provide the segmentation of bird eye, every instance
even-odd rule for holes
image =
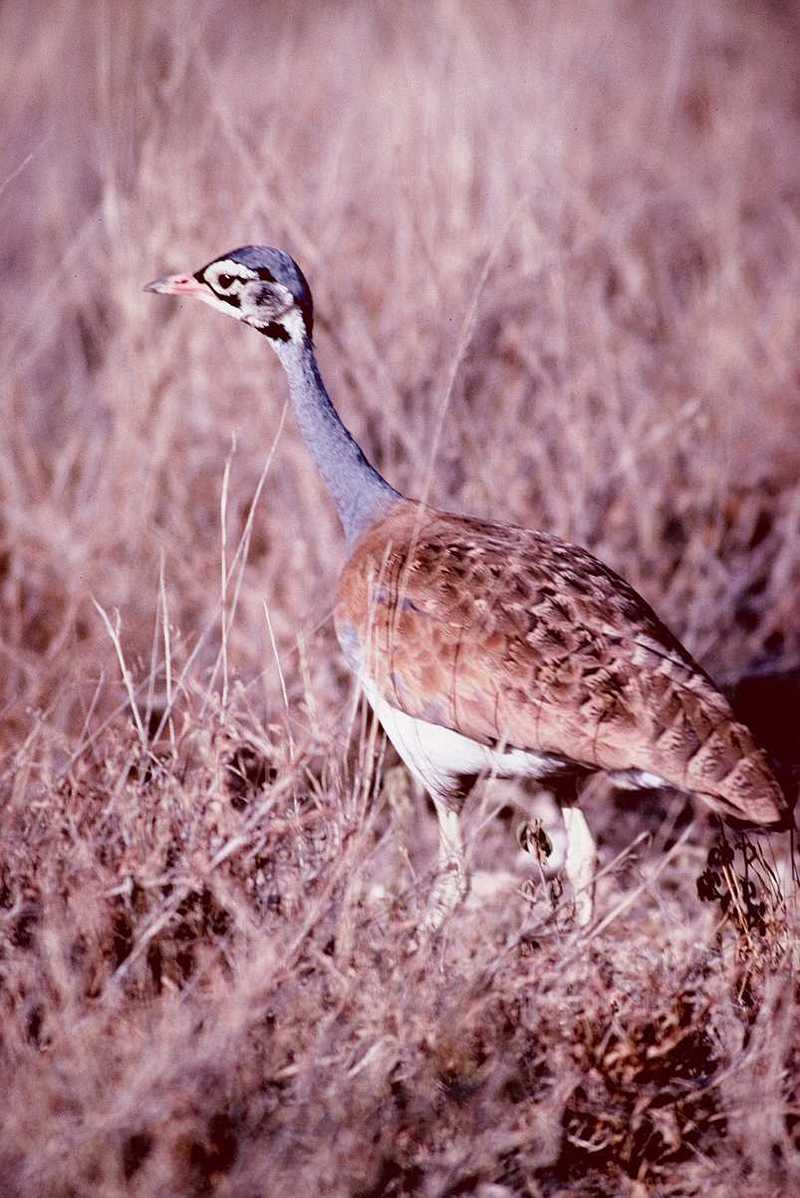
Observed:
[[[223,273],[217,277],[217,285],[222,289],[228,289],[233,283],[235,276]]]

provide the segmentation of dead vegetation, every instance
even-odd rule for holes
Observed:
[[[327,619],[341,547],[333,516],[284,412],[283,379],[257,336],[140,295],[145,280],[254,239],[287,247],[307,269],[317,298],[320,359],[345,417],[392,481],[411,494],[423,489],[436,443],[432,498],[442,505],[551,529],[589,545],[642,590],[714,675],[737,685],[737,700],[793,777],[800,626],[797,320],[800,175],[795,67],[800,29],[793,5],[601,3],[370,5],[85,4],[0,9],[5,108],[0,195],[6,226],[0,275],[5,373],[0,518],[0,1011],[0,1193],[10,1198],[151,1195],[556,1196],[783,1196],[800,1186],[800,1116],[796,914],[790,876],[786,906],[775,897],[773,854],[748,859],[675,796],[591,795],[590,819],[603,838],[598,925],[584,941],[527,879],[506,797],[487,790],[469,817],[475,894],[438,943],[409,952],[432,868],[434,823],[355,700]]]

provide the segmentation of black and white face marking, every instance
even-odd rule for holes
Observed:
[[[258,279],[256,273],[243,265],[227,260],[217,260],[195,274],[196,279],[210,288],[215,298],[220,299],[236,308],[240,307],[240,293],[243,286],[247,283]]]
[[[313,329],[313,303],[307,282],[299,267],[287,253],[265,246],[243,246],[209,263],[193,275],[176,275],[164,276],[147,285],[146,290],[181,296],[194,296],[220,312],[250,325],[269,338],[274,348],[286,343],[300,344],[311,338]]]
[[[276,280],[266,267],[253,268],[228,257],[214,261],[195,274],[195,280],[205,285],[205,290],[197,296],[219,311],[249,324],[274,341],[287,341],[302,340],[305,334],[305,324],[290,289]]]

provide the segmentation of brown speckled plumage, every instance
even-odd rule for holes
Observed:
[[[362,537],[341,576],[336,609],[336,627],[369,646],[363,669],[389,704],[410,715],[455,730],[486,745],[499,743],[559,757],[593,770],[645,771],[680,789],[696,792],[719,811],[762,825],[781,820],[786,803],[764,755],[745,726],[737,722],[725,697],[631,586],[586,551],[542,533],[439,512],[406,501]]]
[[[534,777],[558,792],[566,840],[563,865],[573,889],[579,925],[592,919],[596,851],[592,834],[577,802],[580,781],[601,768],[640,785],[670,784],[696,793],[721,812],[764,827],[788,824],[788,807],[764,755],[716,687],[634,590],[589,553],[542,533],[442,513],[401,497],[368,461],[342,423],[321,379],[312,340],[313,304],[304,274],[286,253],[266,246],[243,246],[209,263],[196,273],[165,276],[147,286],[152,292],[193,297],[263,333],[284,367],[297,423],[335,504],[352,552],[340,583],[335,617],[340,643],[371,704],[406,765],[432,795],[439,822],[439,876],[432,890],[426,924],[436,930],[467,890],[465,852],[457,814],[471,781],[483,772]],[[543,843],[534,829],[531,840],[523,826],[524,847]]]

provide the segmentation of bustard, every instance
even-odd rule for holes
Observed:
[[[196,298],[264,333],[285,370],[297,423],[337,508],[350,551],[338,585],[334,622],[342,651],[399,756],[433,799],[439,822],[439,870],[428,905],[427,926],[436,930],[468,890],[459,816],[466,795],[478,775],[528,776],[556,794],[566,829],[565,871],[574,891],[577,923],[591,922],[596,848],[578,800],[582,782],[599,770],[641,786],[667,785],[696,794],[718,813],[773,831],[790,826],[789,807],[765,755],[713,682],[631,586],[585,550],[544,533],[443,512],[400,495],[369,462],[340,419],[322,381],[314,352],[312,295],[300,268],[285,252],[262,246],[245,246],[217,258],[193,274],[167,275],[147,285],[149,291]]]

